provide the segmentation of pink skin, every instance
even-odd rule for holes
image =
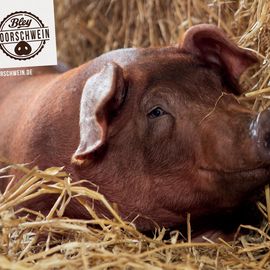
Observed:
[[[181,45],[162,48],[136,49],[122,49],[105,54],[79,67],[64,73],[42,73],[31,77],[15,79],[1,78],[0,103],[0,155],[14,162],[24,163],[33,161],[42,169],[53,166],[65,166],[66,170],[72,174],[74,180],[89,179],[100,187],[100,191],[113,203],[117,203],[120,213],[124,219],[130,220],[139,215],[135,222],[139,230],[151,230],[157,225],[171,228],[185,223],[186,213],[190,212],[195,224],[201,224],[206,216],[210,220],[221,212],[231,212],[243,204],[247,198],[266,183],[270,175],[268,168],[270,151],[266,145],[266,139],[269,133],[268,126],[268,112],[264,112],[256,125],[257,114],[240,105],[234,96],[241,93],[237,81],[242,72],[256,61],[256,57],[250,52],[236,46],[216,27],[209,25],[199,25],[190,29],[186,34]],[[29,202],[24,205],[47,213],[55,198],[49,197]],[[87,213],[79,205],[72,201],[65,214],[71,217],[88,218]],[[101,206],[96,205],[97,211],[105,211]],[[7,183],[1,182],[0,186],[2,191]]]

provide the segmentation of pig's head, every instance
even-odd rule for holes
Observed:
[[[157,49],[139,50],[135,59],[123,67],[114,62],[107,63],[101,71],[89,78],[85,85],[81,100],[80,123],[80,142],[73,158],[86,166],[77,166],[77,171],[81,178],[87,178],[97,183],[109,200],[118,204],[119,212],[133,219],[137,214],[150,219],[163,226],[172,226],[181,223],[188,211],[195,218],[233,208],[242,203],[251,194],[266,183],[269,178],[270,150],[270,115],[267,111],[260,114],[253,112],[239,104],[237,97],[241,92],[237,82],[241,73],[257,61],[252,53],[235,45],[217,27],[209,25],[198,25],[187,31],[180,46]],[[153,222],[138,219],[137,223],[140,229],[152,229]]]

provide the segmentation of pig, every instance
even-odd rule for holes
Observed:
[[[109,202],[117,205],[119,213],[125,221],[133,221],[140,231],[154,230],[156,227],[177,228],[186,222],[187,213],[191,214],[193,225],[211,231],[217,220],[224,221],[229,216],[238,216],[249,199],[268,182],[270,175],[270,110],[257,113],[240,104],[237,98],[243,92],[238,83],[240,75],[249,67],[258,61],[255,54],[234,44],[216,25],[202,24],[191,27],[185,34],[181,43],[174,46],[155,48],[135,48],[121,49],[106,53],[78,67],[63,73],[53,72],[40,72],[32,77],[2,78],[0,82],[0,156],[16,163],[30,163],[42,169],[54,166],[65,166],[65,170],[72,175],[73,182],[86,178],[90,183],[83,183],[87,187],[93,189],[92,183],[96,184]],[[24,206],[47,214],[56,199],[50,194],[32,201],[26,202]],[[89,218],[89,213],[75,201],[71,201],[64,215],[74,218]],[[101,205],[96,204],[95,208],[98,213],[108,214]],[[7,183],[0,181],[0,186],[2,193]]]

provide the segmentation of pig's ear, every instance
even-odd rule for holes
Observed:
[[[195,55],[210,65],[218,66],[223,69],[225,69],[226,73],[230,76],[233,82],[237,81],[242,73],[249,67],[259,61],[258,60],[254,53],[245,49],[239,47],[234,43],[228,39],[221,29],[213,25],[205,24],[200,24],[192,27],[185,33],[181,48],[184,51]]]
[[[73,156],[72,161],[80,164],[88,156],[100,148],[106,141],[108,125],[108,117],[111,111],[120,106],[123,99],[124,85],[123,73],[121,67],[114,63],[109,63],[98,73],[89,78],[86,82],[82,94],[80,108],[80,142],[78,148]]]

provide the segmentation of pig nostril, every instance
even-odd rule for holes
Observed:
[[[269,149],[270,147],[270,133],[269,132],[265,134],[264,139],[264,147]]]

